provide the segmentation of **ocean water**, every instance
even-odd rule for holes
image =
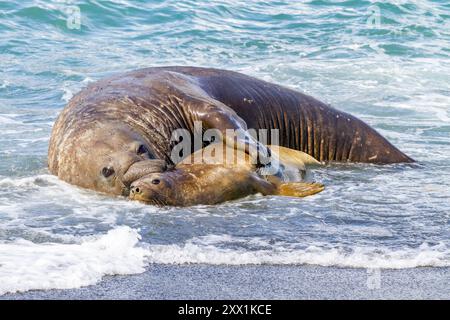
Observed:
[[[257,1],[195,1],[191,0],[155,1],[23,1],[0,1],[0,294],[33,289],[75,288],[96,283],[106,275],[141,273],[153,264],[224,264],[313,265],[364,268],[450,267],[450,3],[444,0],[386,1],[365,0]],[[145,67],[166,65],[188,65],[214,67],[235,70],[305,92],[361,118],[373,126],[403,151],[417,160],[417,164],[380,166],[359,164],[328,165],[313,170],[314,179],[327,185],[324,193],[304,199],[254,196],[216,206],[200,206],[189,208],[160,208],[97,194],[71,186],[50,175],[46,167],[48,143],[53,122],[71,96],[92,81],[114,73]]]

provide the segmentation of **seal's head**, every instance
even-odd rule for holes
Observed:
[[[125,126],[114,123],[107,124],[103,123],[89,126],[79,130],[67,133],[66,139],[60,140],[58,158],[53,160],[51,170],[57,174],[60,178],[70,183],[83,187],[110,194],[123,195],[128,195],[130,186],[132,182],[152,172],[162,172],[167,168],[164,160],[155,159],[148,143],[136,132]]]
[[[177,201],[180,192],[178,192],[178,186],[180,186],[180,181],[177,182],[175,177],[172,176],[171,172],[164,172],[162,173],[152,173],[132,183],[130,189],[130,199],[156,205],[181,205]]]

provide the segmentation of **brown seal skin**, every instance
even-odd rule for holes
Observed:
[[[245,168],[234,168],[218,165],[203,164],[205,165],[194,165],[172,169],[166,171],[161,173],[153,173],[133,182],[131,186],[130,199],[161,206],[189,206],[201,204],[211,205],[244,197],[255,193],[271,194],[275,191],[275,187],[267,181],[261,178],[254,172]]]
[[[241,198],[258,193],[265,195],[275,195],[295,197],[304,197],[318,193],[324,190],[324,186],[319,183],[303,182],[277,183],[263,179],[254,171],[244,167],[229,167],[221,165],[209,164],[202,165],[198,164],[173,168],[161,173],[152,173],[132,183],[129,199],[160,206],[176,206],[180,207],[198,205],[212,205]]]
[[[106,78],[90,85],[74,96],[56,120],[50,140],[48,162],[51,173],[72,184],[112,194],[128,194],[131,182],[151,172],[161,172],[165,167],[165,163],[171,164],[170,153],[176,142],[169,141],[173,130],[183,128],[193,132],[195,121],[201,121],[204,129],[215,128],[224,133],[226,129],[280,129],[280,145],[305,152],[321,161],[388,163],[409,162],[414,161],[401,152],[372,128],[357,118],[333,108],[311,97],[296,91],[231,71],[191,67],[158,67],[138,70]],[[269,151],[252,139],[245,147],[257,149],[262,156]]]
[[[173,206],[212,205],[258,193],[265,195],[275,195],[295,197],[303,197],[315,194],[324,190],[324,186],[320,183],[300,182],[301,178],[295,179],[296,182],[287,182],[283,177],[271,176],[266,178],[257,173],[256,165],[251,162],[249,157],[242,155],[243,151],[234,152],[232,148],[224,149],[224,158],[210,158],[214,146],[210,145],[196,153],[201,155],[202,162],[198,163],[193,162],[194,154],[190,160],[188,157],[174,167],[162,172],[149,174],[135,181],[131,185],[130,199],[161,206]],[[280,147],[277,151],[274,147],[274,154],[278,153],[281,165],[285,166],[285,171],[300,172],[306,170],[304,158],[298,151],[293,151]],[[226,152],[231,152],[232,157],[228,161],[224,160]]]

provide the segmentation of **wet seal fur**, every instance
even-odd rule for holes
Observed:
[[[205,129],[215,128],[224,133],[226,129],[279,129],[281,146],[305,152],[320,161],[387,163],[410,162],[414,161],[400,151],[367,124],[353,116],[333,108],[309,96],[287,88],[235,72],[215,69],[190,67],[159,67],[143,69],[113,76],[93,83],[72,98],[55,122],[49,144],[48,163],[50,172],[63,180],[75,185],[111,194],[128,195],[131,183],[148,174],[165,170],[166,164],[173,164],[170,155],[176,142],[170,140],[173,130],[182,128],[194,132],[194,121],[201,121]],[[255,149],[262,155],[267,155],[269,151],[255,140],[250,139],[246,149]]]
[[[188,157],[173,168],[161,173],[152,173],[132,183],[129,199],[160,206],[175,206],[212,205],[258,193],[265,195],[274,195],[296,197],[305,197],[324,191],[324,187],[321,183],[302,182],[306,169],[306,165],[315,165],[319,164],[316,160],[301,152],[277,146],[271,147],[273,155],[277,157],[281,166],[283,166],[283,176],[263,176],[259,174],[256,166],[251,161],[250,157],[240,150],[233,150],[229,148],[223,148],[224,155],[220,159],[211,156],[214,145],[210,145]],[[197,156],[203,161],[195,163],[193,159]],[[232,156],[227,158],[224,154],[228,151]]]

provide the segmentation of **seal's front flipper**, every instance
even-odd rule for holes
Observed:
[[[325,189],[324,185],[319,183],[301,182],[292,182],[290,183],[281,183],[277,188],[276,195],[295,197],[304,197],[308,196],[313,195],[322,191]]]
[[[203,126],[206,129],[215,129],[221,134],[221,138],[229,148],[236,149],[240,151],[243,151],[249,155],[254,163],[258,166],[262,166],[269,157],[270,151],[267,146],[261,143],[247,131],[247,124],[232,108],[215,99],[211,99],[211,97],[203,97],[203,99],[193,101],[196,107],[194,113],[194,119],[201,121]],[[230,129],[235,130],[230,132]]]

